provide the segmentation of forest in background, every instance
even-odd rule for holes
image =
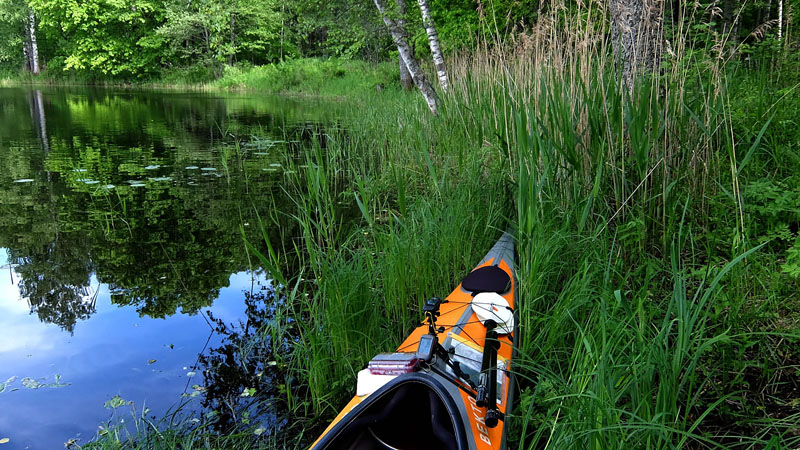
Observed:
[[[46,73],[49,78],[75,78],[85,81],[134,81],[168,79],[201,83],[222,77],[227,66],[243,68],[309,57],[385,61],[397,56],[397,51],[372,1],[272,0],[90,0],[78,2],[65,0],[0,0],[0,74]],[[663,22],[667,53],[674,50],[678,29],[692,51],[721,54],[735,61],[762,60],[764,56],[798,60],[796,33],[798,0],[722,0],[690,2],[667,0],[653,3]],[[558,20],[545,23],[568,32],[573,14],[603,15],[617,7],[641,7],[642,1],[580,2],[555,3],[537,0],[430,0],[430,9],[445,55],[474,48],[481,42],[522,41],[517,37],[542,31],[543,18]],[[411,49],[421,58],[431,55],[417,2],[410,2],[405,16]],[[399,18],[405,2],[392,3],[390,12]]]

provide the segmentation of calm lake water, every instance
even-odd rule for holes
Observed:
[[[336,112],[326,105],[246,94],[230,95],[90,89],[0,89],[0,362],[0,439],[9,438],[2,450],[62,448],[71,438],[84,445],[105,421],[149,409],[148,416],[160,416],[183,400],[202,415],[228,401],[245,402],[240,393],[257,383],[218,369],[230,363],[232,346],[268,319],[273,298],[269,279],[246,251],[242,235],[255,244],[263,241],[257,217],[267,217],[291,202],[282,195],[282,162],[290,155],[302,155],[304,131],[332,120]],[[266,428],[280,426],[279,416],[259,415]],[[258,383],[271,383],[261,370]]]

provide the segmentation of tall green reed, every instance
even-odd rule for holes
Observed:
[[[712,361],[725,348],[743,349],[754,335],[742,327],[743,319],[711,314],[725,304],[741,312],[752,301],[759,270],[750,264],[759,254],[746,239],[740,178],[760,139],[731,120],[730,72],[721,59],[700,60],[682,39],[674,40],[673,54],[661,72],[645,76],[632,93],[620,91],[604,33],[607,16],[595,6],[571,16],[556,7],[536,28],[507,47],[486,44],[451,61],[453,91],[444,97],[439,119],[428,116],[422,103],[393,92],[368,98],[342,129],[320,131],[301,163],[288,158],[285,189],[294,197],[298,235],[288,237],[274,255],[297,253],[301,269],[288,283],[299,295],[291,303],[302,332],[292,362],[298,376],[307,381],[312,414],[331,415],[354,387],[355,374],[377,351],[390,351],[419,320],[419,307],[427,297],[446,294],[474,264],[509,223],[516,229],[521,303],[521,349],[515,374],[523,391],[513,423],[512,441],[521,448],[652,448],[715,447],[735,436],[744,447],[766,445],[771,431],[779,432],[778,443],[791,443],[790,430],[798,424],[798,417],[777,421],[765,416],[759,436],[720,435],[719,409],[739,393],[717,389],[719,370]],[[733,217],[736,230],[727,249],[720,249],[712,230],[720,223],[708,214],[714,207]],[[708,399],[707,391],[723,392],[718,398]],[[754,129],[766,129],[766,119]]]

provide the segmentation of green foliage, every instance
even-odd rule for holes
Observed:
[[[772,129],[781,117],[732,121],[730,108],[746,91],[727,90],[728,84],[753,85],[752,72],[721,73],[709,66],[687,68],[702,74],[683,90],[684,71],[647,81],[630,97],[616,89],[612,74],[595,66],[533,67],[530,56],[481,55],[457,70],[471,75],[456,80],[438,118],[429,117],[421,104],[395,95],[360,98],[357,114],[346,118],[347,135],[326,131],[318,151],[308,157],[292,181],[301,231],[302,274],[288,284],[310,298],[294,311],[304,319],[294,367],[309,384],[309,402],[316,414],[333,415],[352,391],[355,373],[374,352],[391,350],[408,330],[423,298],[450,290],[507,220],[516,228],[522,308],[520,358],[515,370],[523,394],[518,411],[507,419],[515,430],[510,439],[521,448],[677,448],[733,445],[743,440],[759,446],[797,446],[798,415],[788,412],[786,398],[795,403],[798,325],[793,316],[800,304],[793,279],[779,272],[786,246],[750,244],[777,223],[794,224],[798,188],[780,173],[779,161],[790,160],[797,129]],[[356,227],[346,219],[352,209],[361,223]],[[795,264],[796,251],[790,250],[787,264]],[[773,102],[766,111],[783,106]]]
[[[12,68],[17,70],[23,66],[23,37],[25,34],[25,25],[28,19],[28,13],[27,2],[23,0],[0,0],[0,68]]]
[[[255,67],[227,67],[222,77],[210,85],[214,87],[228,89],[249,89],[274,93],[297,93],[307,95],[334,95],[345,96],[354,92],[365,93],[377,92],[376,86],[399,85],[399,78],[394,64],[386,63],[371,64],[366,62],[332,58],[327,60],[308,58]]]
[[[160,1],[148,0],[91,0],[79,2],[65,2],[61,0],[30,0],[39,18],[42,31],[56,38],[63,37],[62,45],[54,58],[54,64],[66,70],[84,71],[95,76],[115,78],[124,77],[134,78],[147,75],[156,69],[160,56],[159,52],[144,45],[164,16],[164,8]]]
[[[762,242],[776,240],[786,243],[795,240],[800,222],[800,181],[796,176],[782,181],[766,178],[757,180],[750,183],[745,187],[745,209],[750,215],[751,233],[754,238]]]
[[[785,264],[781,268],[783,272],[796,279],[800,280],[800,237],[795,240],[793,245],[787,252],[786,260]]]
[[[384,59],[391,46],[390,40],[372,2],[352,0],[297,0],[286,4],[285,14],[286,26],[286,37],[292,40],[303,56],[320,57],[328,57],[335,56],[347,58],[357,57],[372,61]]]
[[[163,57],[164,62],[184,66],[193,65],[221,67],[239,60],[243,60],[255,63],[269,62],[277,58],[279,54],[278,44],[281,21],[275,0],[257,0],[253,1],[238,0],[230,2],[204,1],[186,3],[176,1],[167,3],[164,24],[157,28],[154,34],[142,43],[147,47],[156,50],[166,51]]]

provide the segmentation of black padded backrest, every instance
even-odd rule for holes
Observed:
[[[511,282],[510,278],[506,271],[496,266],[484,266],[469,273],[462,282],[462,288],[467,291],[472,292],[474,295],[481,292],[494,292],[500,294],[507,292],[510,288]]]

